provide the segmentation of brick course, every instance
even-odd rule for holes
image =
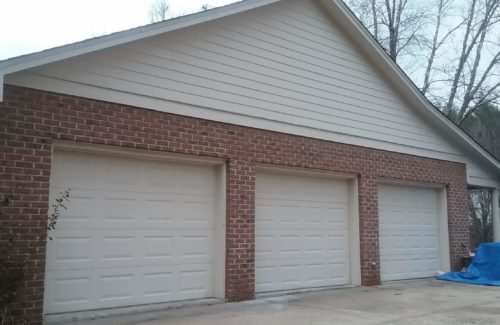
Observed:
[[[45,239],[47,215],[52,144],[53,140],[63,140],[184,154],[222,158],[227,161],[226,291],[226,298],[231,301],[254,298],[255,196],[255,164],[260,163],[334,171],[358,175],[362,284],[367,285],[379,284],[380,280],[378,237],[378,208],[377,177],[390,178],[418,182],[445,184],[447,188],[451,262],[454,269],[459,268],[460,243],[468,242],[466,169],[464,164],[425,158],[320,140],[164,113],[128,106],[6,85],[3,102],[0,106],[0,190],[4,193],[17,183],[22,183],[13,206],[8,208],[0,226],[12,228],[24,235],[21,244],[35,249],[37,253],[30,262],[30,271],[20,289],[17,311],[38,325],[42,321],[45,244],[37,240],[37,235]]]

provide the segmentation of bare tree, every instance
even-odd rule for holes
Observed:
[[[479,108],[465,120],[460,126],[494,156],[500,161],[500,109],[490,103]]]
[[[500,0],[430,0],[426,1],[408,0],[347,0],[352,9],[394,60],[404,67],[417,83],[421,84],[421,91],[438,107],[457,124],[461,124],[480,107],[490,103],[498,103],[500,96]]]
[[[431,74],[433,70],[436,57],[438,52],[452,34],[463,25],[464,21],[462,20],[452,28],[442,34],[443,21],[449,14],[452,7],[456,4],[456,0],[435,0],[436,12],[432,18],[434,25],[434,31],[432,40],[426,44],[429,52],[424,73],[424,78],[421,90],[424,95],[427,93],[431,85]]]
[[[149,14],[150,22],[153,23],[163,21],[167,19],[168,19],[168,13],[170,8],[167,1],[165,0],[155,0],[151,5],[150,9],[149,10]]]
[[[491,192],[487,189],[482,189],[478,190],[469,190],[469,225],[471,244],[471,248],[476,248],[481,243],[494,241],[493,240],[492,211],[491,210],[492,197]]]
[[[419,1],[405,0],[348,0],[348,5],[357,13],[359,18],[372,33],[375,38],[387,51],[396,63],[400,55],[410,53],[415,46],[420,47],[423,39],[422,28],[426,23],[428,16],[426,8]]]
[[[500,62],[500,37],[491,34],[499,31],[495,29],[500,21],[500,0],[471,0],[465,19],[465,27],[461,44],[461,49],[451,81],[451,87],[446,105],[442,111],[449,116],[454,107],[458,108],[456,121],[459,125],[480,106],[494,101],[500,98],[500,83],[498,79]],[[487,46],[493,51],[488,62],[484,62]]]

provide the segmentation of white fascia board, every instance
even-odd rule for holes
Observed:
[[[5,75],[73,57],[134,41],[150,37],[175,30],[210,21],[278,2],[283,0],[245,0],[221,7],[156,23],[135,28],[123,31],[54,48],[1,61],[0,62],[0,73]]]
[[[341,0],[320,0],[323,5],[327,8],[333,18],[344,27],[344,31],[351,36],[364,51],[368,53],[375,53],[369,57],[377,63],[384,74],[391,80],[393,84],[410,102],[413,106],[434,121],[438,121],[445,131],[452,137],[456,138],[464,145],[479,154],[483,161],[487,162],[500,173],[500,162],[491,155],[455,124],[435,108],[419,90],[416,86],[373,37],[368,31]]]

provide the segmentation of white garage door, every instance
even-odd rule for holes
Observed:
[[[59,191],[71,188],[70,202],[52,234],[53,240],[48,242],[44,308],[44,313],[56,313],[145,304],[214,296],[213,279],[214,268],[213,245],[215,167],[181,164],[139,159],[66,152],[55,152],[51,180],[51,201]]]
[[[439,218],[438,189],[390,185],[379,185],[379,229],[381,272],[382,281],[429,277],[434,276],[441,267],[440,238],[439,231]]]
[[[346,181],[315,177],[267,173],[257,173],[256,182],[256,292],[263,292],[325,286],[350,284],[349,229],[348,219],[349,199],[348,185]]]

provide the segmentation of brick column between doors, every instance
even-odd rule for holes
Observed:
[[[255,294],[255,169],[251,162],[247,161],[230,159],[227,163],[227,203],[226,226],[226,276],[225,285],[226,299],[229,301],[237,301],[253,299]]]
[[[359,205],[360,244],[361,270],[361,275],[362,285],[375,285],[380,283],[380,268],[379,245],[379,231],[378,208],[378,190],[376,181],[374,177],[365,175],[361,175],[358,179]]]

